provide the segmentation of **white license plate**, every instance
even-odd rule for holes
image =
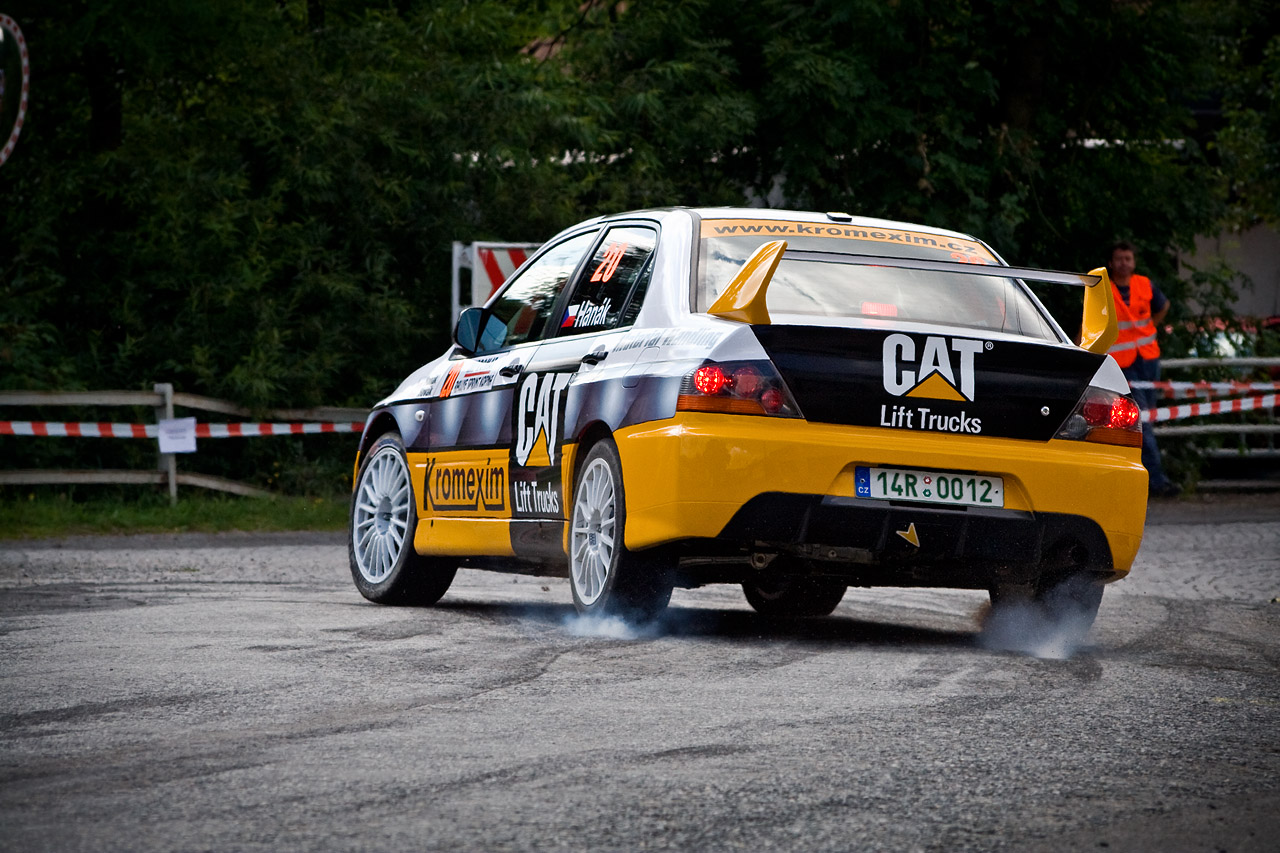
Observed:
[[[857,466],[855,470],[855,493],[857,497],[884,500],[908,501],[955,505],[1003,507],[1004,497],[1002,478],[952,472]]]

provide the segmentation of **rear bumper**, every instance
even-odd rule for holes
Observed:
[[[1086,548],[1088,568],[1113,578],[1128,573],[1140,545],[1146,510],[1147,477],[1138,449],[1059,440],[1044,442],[807,423],[801,420],[709,414],[689,414],[620,431],[615,437],[622,461],[627,503],[626,545],[633,550],[698,539],[750,548],[754,543],[826,545],[848,549],[826,559],[866,560],[868,550],[875,561],[946,564],[961,562],[1040,563],[1074,542]],[[1005,479],[1005,501],[1003,509],[968,509],[856,499],[853,469],[860,464],[978,473]],[[916,523],[918,548],[897,533]]]

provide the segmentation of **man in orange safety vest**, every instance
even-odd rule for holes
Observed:
[[[1120,241],[1112,246],[1108,271],[1112,282],[1119,329],[1118,338],[1108,352],[1117,362],[1130,382],[1153,382],[1159,380],[1160,372],[1157,327],[1169,310],[1169,300],[1148,277],[1136,274],[1135,248],[1131,243]],[[1162,496],[1176,495],[1180,490],[1164,475],[1152,423],[1143,423],[1142,461],[1149,474],[1149,488],[1152,494]],[[1154,388],[1133,389],[1134,398],[1142,409],[1149,410],[1156,408],[1157,396]]]

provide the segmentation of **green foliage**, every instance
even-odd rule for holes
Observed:
[[[1192,2],[1116,3],[1109,0],[961,3],[865,0],[764,0],[746,5],[706,0],[651,0],[633,5],[601,4],[583,15],[566,38],[561,57],[583,83],[607,84],[616,135],[612,173],[627,179],[614,193],[619,207],[651,203],[718,203],[735,195],[801,209],[843,209],[852,213],[933,224],[979,235],[1012,262],[1059,268],[1089,269],[1104,264],[1109,243],[1125,237],[1145,248],[1143,270],[1161,281],[1179,306],[1193,294],[1176,276],[1176,251],[1192,247],[1196,234],[1215,232],[1225,211],[1226,182],[1205,156],[1191,105],[1221,84],[1218,45],[1235,32],[1234,4]],[[1078,323],[1079,295],[1056,289],[1044,294],[1066,326]]]
[[[1231,181],[1234,225],[1248,226],[1259,220],[1280,226],[1280,12],[1273,3],[1245,2],[1238,14],[1238,37],[1226,43],[1223,50],[1224,108],[1229,122],[1217,138],[1223,172]]]
[[[1142,271],[1159,280],[1174,301],[1173,323],[1188,319],[1190,297],[1220,313],[1237,282],[1221,270],[1179,279],[1174,254],[1227,221],[1279,218],[1280,54],[1272,5],[1253,0],[1133,3],[1110,0],[894,0],[641,0],[634,2],[451,0],[224,0],[9,2],[32,47],[32,106],[19,148],[0,174],[0,388],[149,388],[155,381],[252,406],[368,405],[447,342],[449,243],[482,239],[538,241],[584,216],[650,205],[764,203],[918,221],[977,234],[1013,263],[1085,269],[1102,264],[1110,241],[1125,237],[1140,245]],[[277,444],[210,455],[221,474],[242,464],[261,482],[280,463],[313,465]],[[1063,324],[1075,323],[1079,294],[1046,292]],[[1223,127],[1198,124],[1194,107],[1217,98],[1226,106]]]
[[[61,80],[50,71],[42,115],[33,117],[19,162],[4,171],[6,268],[3,323],[13,338],[2,381],[5,387],[138,387],[159,380],[254,407],[365,404],[385,393],[407,366],[440,346],[447,317],[448,241],[521,233],[539,237],[575,217],[563,174],[536,165],[561,156],[565,135],[567,80],[519,54],[528,37],[514,13],[502,3],[435,4],[404,14],[372,4],[333,5],[322,28],[309,27],[304,3],[271,5],[224,0],[157,9],[122,3],[51,9],[32,16],[32,38],[55,68],[59,51],[71,64]],[[94,146],[93,138],[109,138],[83,79],[95,70],[73,58],[93,56],[124,81],[119,145]],[[203,34],[177,48],[172,37],[185,30]]]
[[[247,531],[340,531],[345,528],[348,500],[341,498],[242,498],[184,489],[177,506],[170,506],[167,494],[134,490],[120,496],[104,495],[101,489],[87,499],[67,487],[7,488],[0,490],[0,539],[14,539],[97,534]]]

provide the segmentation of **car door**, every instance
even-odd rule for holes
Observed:
[[[551,327],[564,291],[600,234],[596,229],[571,235],[544,248],[489,301],[484,310],[498,321],[485,326],[489,331],[480,350],[467,354],[458,347],[433,383],[433,397],[428,406],[425,440],[416,441],[410,461],[420,519],[428,523],[432,552],[465,555],[513,555],[507,528],[515,499],[510,472],[513,399],[531,359]]]
[[[512,412],[512,442],[509,466],[512,494],[513,546],[519,554],[563,557],[563,523],[567,516],[566,496],[570,493],[574,445],[593,408],[589,402],[615,383],[620,386],[623,373],[616,366],[621,355],[610,355],[637,317],[650,277],[659,231],[653,223],[620,223],[610,225],[599,238],[590,258],[558,301],[556,327],[538,347],[519,380]]]

